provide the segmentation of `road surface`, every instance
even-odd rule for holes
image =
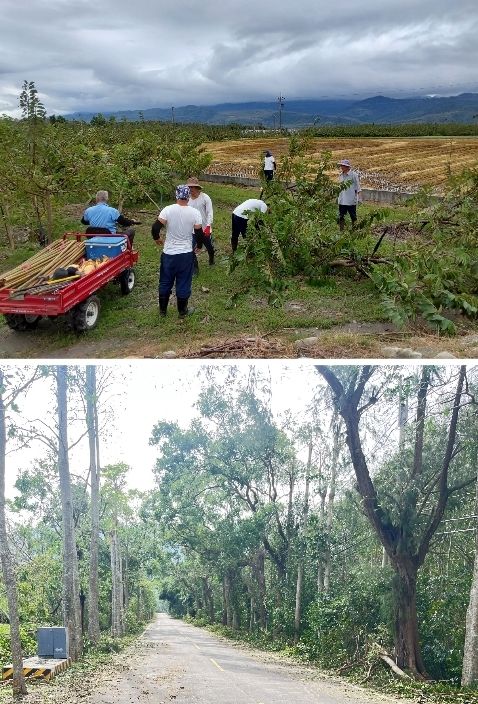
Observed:
[[[188,625],[161,613],[125,658],[118,656],[124,666],[117,669],[106,681],[99,679],[97,689],[85,700],[90,704],[200,704],[362,704],[393,703],[389,697],[375,696],[359,688],[321,678],[313,669],[282,662],[258,651],[249,651],[214,636],[205,630]]]

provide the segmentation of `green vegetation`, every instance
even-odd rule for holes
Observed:
[[[478,312],[475,232],[477,224],[478,176],[475,169],[450,182],[444,201],[430,205],[427,193],[420,194],[409,206],[390,209],[360,205],[358,228],[339,233],[336,221],[336,198],[340,189],[326,175],[329,156],[325,152],[316,166],[315,179],[308,179],[305,156],[312,131],[291,135],[289,153],[282,161],[279,177],[264,194],[271,208],[260,224],[251,218],[247,239],[233,258],[229,255],[230,211],[246,197],[258,197],[258,190],[216,185],[206,186],[215,204],[214,235],[218,249],[217,264],[211,268],[203,264],[193,291],[198,314],[180,329],[174,315],[160,322],[156,302],[158,254],[148,232],[158,208],[171,201],[174,183],[206,168],[212,158],[200,146],[204,140],[238,138],[237,128],[119,121],[99,116],[89,124],[47,120],[33,84],[25,83],[21,100],[23,120],[0,119],[0,231],[7,246],[1,254],[0,267],[4,271],[30,256],[36,244],[78,228],[82,210],[99,187],[109,190],[113,204],[144,221],[136,240],[141,257],[138,267],[138,285],[131,295],[120,300],[113,284],[100,293],[103,309],[97,329],[87,335],[90,343],[116,337],[102,354],[117,356],[123,342],[137,340],[147,354],[159,343],[159,352],[243,334],[276,334],[287,340],[294,329],[324,329],[354,321],[365,322],[389,320],[400,326],[426,319],[430,332],[454,333],[456,312],[472,321]],[[43,323],[22,356],[36,355],[38,348],[53,350],[71,345],[78,339],[55,322]],[[408,240],[383,239],[376,251],[380,233],[376,226],[406,219],[412,231]]]
[[[185,429],[160,420],[150,439],[160,452],[156,467],[158,490],[149,500],[148,515],[157,519],[172,556],[167,575],[163,573],[161,597],[169,600],[174,613],[222,635],[311,662],[324,669],[407,696],[421,695],[424,701],[478,701],[476,692],[459,688],[474,549],[474,532],[460,529],[473,525],[475,421],[464,404],[459,412],[460,453],[456,455],[448,482],[448,507],[429,554],[418,576],[417,601],[420,644],[428,678],[440,684],[418,684],[395,676],[380,659],[381,653],[397,652],[397,572],[387,560],[354,490],[343,426],[333,414],[333,399],[323,388],[317,388],[316,401],[306,414],[276,422],[271,412],[270,387],[257,371],[242,383],[234,369],[221,374],[215,369],[198,402],[200,417]],[[403,520],[397,557],[421,540],[420,534],[433,511],[439,488],[429,486],[449,434],[450,408],[447,402],[457,378],[457,369],[431,369],[432,383],[428,390],[423,448],[417,450],[413,418],[418,391],[423,388],[422,369],[375,368],[361,400],[364,408],[361,424],[365,447],[370,443],[378,453],[367,458],[376,475],[379,510],[391,531]],[[411,415],[398,445],[385,439],[393,424],[392,416],[403,403]],[[359,370],[336,366],[335,371],[345,384],[357,381]],[[423,451],[423,477],[413,478],[412,466]],[[300,592],[298,575],[302,560],[305,570]],[[473,389],[476,379],[469,371],[467,379]],[[413,501],[421,506],[413,516]]]

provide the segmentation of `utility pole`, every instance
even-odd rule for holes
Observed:
[[[176,123],[175,122],[174,113],[174,107],[171,107],[172,119],[172,124]]]
[[[281,93],[277,99],[279,104],[279,129],[281,132],[282,128],[282,110],[284,106],[284,104],[285,98],[283,97]]]

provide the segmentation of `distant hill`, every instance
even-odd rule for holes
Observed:
[[[288,100],[281,115],[283,127],[302,127],[313,124],[362,124],[366,123],[387,124],[421,123],[430,122],[440,123],[451,122],[471,123],[478,113],[478,93],[465,93],[457,96],[441,97],[391,98],[381,95],[361,100]],[[225,125],[233,123],[254,126],[279,127],[277,102],[247,102],[245,103],[225,103],[208,106],[200,106],[190,105],[174,108],[174,118],[176,122],[185,123],[196,122],[213,125]],[[113,116],[119,120],[137,121],[141,114],[146,121],[172,121],[172,109],[152,108],[143,110],[124,110],[102,113],[107,117]],[[90,121],[95,113],[87,112],[77,112],[65,116],[66,119]]]

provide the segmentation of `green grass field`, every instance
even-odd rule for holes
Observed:
[[[215,210],[213,230],[217,254],[215,266],[209,266],[206,253],[199,255],[200,273],[194,280],[191,303],[197,312],[182,323],[178,319],[173,297],[166,319],[160,319],[157,306],[159,252],[150,235],[150,226],[155,217],[154,206],[144,206],[151,214],[136,211],[135,216],[144,222],[137,229],[135,244],[141,254],[136,270],[137,277],[135,289],[128,296],[121,296],[117,285],[111,284],[100,291],[101,307],[100,317],[96,328],[80,336],[67,330],[63,319],[42,320],[37,330],[30,333],[15,333],[9,330],[2,319],[0,323],[0,345],[2,357],[18,357],[67,356],[90,357],[160,356],[167,350],[173,350],[182,355],[205,344],[213,345],[227,338],[268,335],[290,346],[299,331],[332,329],[352,322],[369,323],[386,321],[372,283],[350,271],[340,271],[319,287],[314,287],[299,278],[290,280],[282,306],[270,307],[263,293],[246,292],[237,296],[237,291],[243,290],[243,269],[239,268],[229,275],[230,233],[231,210],[239,203],[249,197],[257,197],[257,189],[208,184],[204,190],[212,197]],[[373,356],[375,340],[369,335],[361,340],[351,337],[346,342],[338,336],[327,353],[333,356]],[[3,272],[32,255],[36,248],[30,245],[19,249],[0,262],[0,268]],[[394,221],[408,218],[406,207],[385,210],[385,220]],[[364,243],[365,250],[372,251],[374,240]],[[363,204],[361,212],[367,212],[376,207]],[[73,230],[79,229],[78,223],[71,221],[68,226]]]

